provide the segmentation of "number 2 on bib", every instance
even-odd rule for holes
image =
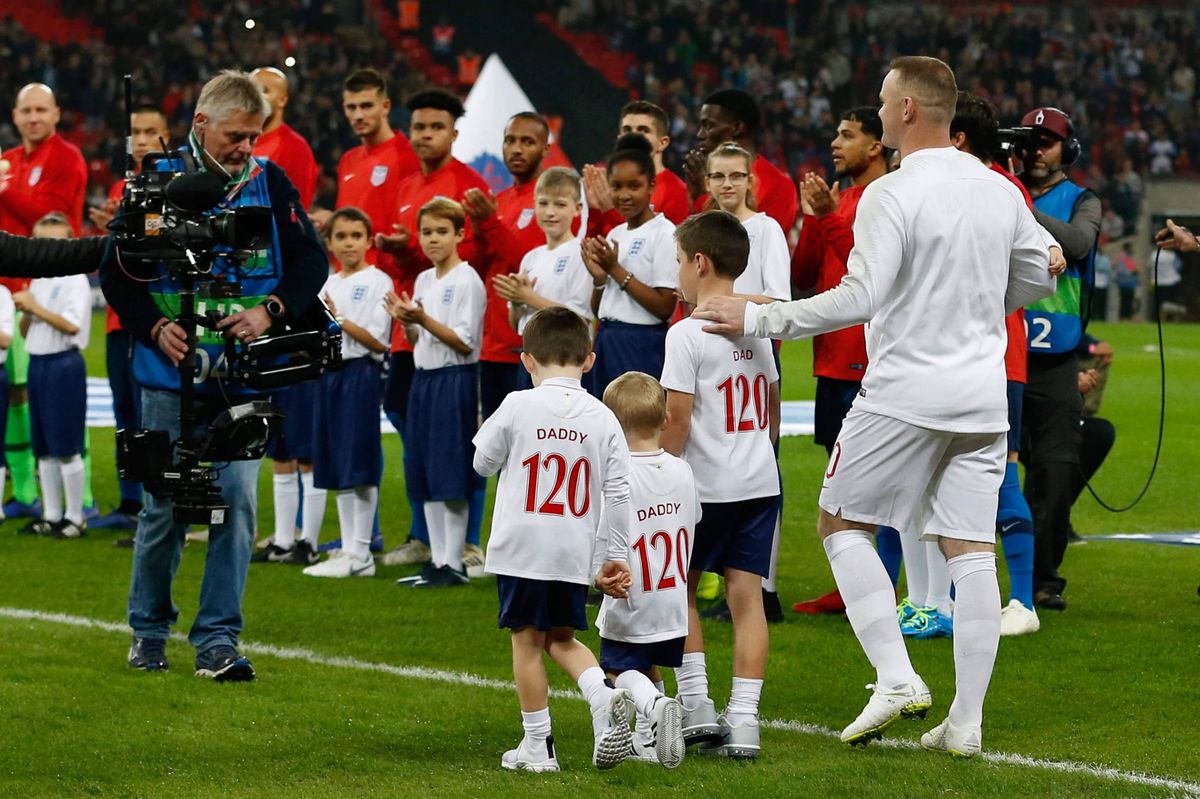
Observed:
[[[541,453],[535,453],[521,463],[527,472],[527,485],[524,512],[555,516],[564,516],[567,509],[576,519],[585,516],[590,508],[590,463],[586,457],[581,457],[568,468],[565,457],[557,453],[549,453],[543,457]],[[552,487],[539,504],[539,477],[542,470],[553,473]],[[566,503],[562,502],[565,487]]]

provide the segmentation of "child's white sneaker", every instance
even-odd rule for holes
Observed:
[[[508,770],[521,770],[535,772],[556,772],[560,770],[554,748],[553,735],[546,737],[543,746],[539,747],[524,736],[516,748],[505,752],[502,756],[501,763],[502,767]]]
[[[303,569],[303,573],[308,576],[332,578],[367,577],[374,576],[376,572],[375,561],[369,554],[365,560],[361,560],[348,554],[343,550],[337,557],[333,557]]]
[[[654,734],[655,751],[657,759],[665,768],[672,769],[678,767],[683,761],[686,747],[683,735],[683,708],[677,699],[660,695],[652,707],[650,716],[651,728]]]
[[[622,762],[629,752],[632,740],[632,733],[629,725],[634,706],[630,692],[625,689],[614,689],[610,695],[605,707],[593,714],[594,747],[593,754],[593,764],[599,769],[604,770],[614,768]]]

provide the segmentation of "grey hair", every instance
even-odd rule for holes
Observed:
[[[195,111],[206,115],[210,120],[219,121],[224,119],[232,112],[239,112],[270,117],[271,109],[261,90],[248,73],[236,70],[223,70],[204,85],[197,100]]]

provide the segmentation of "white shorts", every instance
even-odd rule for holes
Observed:
[[[940,537],[994,544],[998,494],[1006,469],[1007,433],[955,433],[918,427],[896,419],[852,408],[846,417],[829,462],[819,499],[821,509],[848,520],[893,527],[903,532],[916,533],[926,540]]]

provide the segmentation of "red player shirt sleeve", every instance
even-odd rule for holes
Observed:
[[[688,217],[690,212],[686,184],[683,180],[669,170],[665,170],[656,176],[656,185],[652,201],[655,211],[663,213],[673,224],[678,225]]]
[[[758,187],[755,193],[758,204],[758,209],[775,219],[783,229],[786,235],[794,226],[799,210],[799,201],[796,186],[789,176],[781,171],[759,154],[753,165],[753,171],[758,181]]]
[[[825,246],[823,232],[818,223],[818,218],[810,214],[805,214],[796,248],[792,257],[792,281],[800,290],[812,290],[816,285],[820,267],[823,259]]]
[[[854,245],[854,240],[852,226],[852,216],[836,212],[827,214],[817,220],[819,226],[822,232],[824,243],[838,260],[844,263],[848,261],[848,257]]]

